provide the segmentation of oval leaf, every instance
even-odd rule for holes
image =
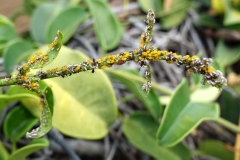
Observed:
[[[123,32],[123,28],[119,21],[111,11],[109,7],[106,3],[100,0],[92,0],[90,1],[88,0],[83,1],[87,4],[93,17],[94,22],[94,26],[95,32],[97,36],[99,42],[101,46],[104,50],[108,50],[112,49],[117,46],[121,39]]]
[[[64,78],[58,78],[50,79],[46,80],[47,84],[52,87],[53,92],[56,99],[55,103],[53,119],[53,126],[60,130],[63,133],[70,136],[79,138],[94,139],[98,139],[104,137],[108,131],[107,127],[115,121],[117,113],[116,102],[112,86],[107,76],[100,70],[96,70],[94,74],[90,72],[84,72]],[[70,64],[82,62],[89,58],[79,52],[71,50],[63,46],[58,56],[52,63],[42,69],[45,70],[55,68]],[[42,48],[43,51],[46,48]]]
[[[224,25],[228,26],[238,24],[240,24],[240,12],[232,7],[230,3],[230,1],[226,0],[224,0],[225,10],[224,21]]]
[[[167,106],[165,111],[163,117],[161,124],[157,133],[157,137],[160,145],[167,146],[172,146],[176,144],[182,140],[184,138],[199,124],[204,120],[218,119],[219,115],[219,108],[217,104],[213,103],[204,103],[190,102],[190,98],[189,93],[187,82],[186,80],[183,80],[179,86],[178,86],[173,95],[170,102]]]
[[[31,19],[30,28],[30,32],[35,42],[44,43],[46,43],[45,38],[46,26],[52,16],[56,15],[64,8],[68,6],[68,2],[66,1],[59,1],[57,2],[48,2],[44,3],[36,8],[33,13]],[[55,32],[57,31],[56,29]]]
[[[135,147],[159,160],[180,160],[180,158],[168,149],[158,145],[156,142],[155,136],[159,124],[148,114],[143,112],[138,111],[133,114],[126,120],[124,120],[123,129],[123,131],[127,138]]]
[[[47,24],[45,34],[45,39],[47,43],[50,43],[52,40],[52,36],[53,38],[57,30],[61,30],[64,36],[63,41],[63,43],[67,42],[72,36],[76,30],[79,24],[84,21],[87,17],[87,15],[85,11],[82,8],[74,6],[72,6],[63,10],[58,14],[55,16],[51,18]]]
[[[160,13],[161,19],[161,27],[165,29],[169,29],[173,27],[175,27],[181,23],[184,19],[185,18],[187,13],[187,9],[189,8],[190,4],[187,0],[174,0],[172,1],[164,1],[164,3],[170,3],[168,2],[172,3],[168,5],[164,5],[164,12],[162,12]]]
[[[153,90],[154,89],[151,89],[149,94],[146,98],[146,93],[141,90],[141,84],[135,81],[134,81],[130,78],[125,76],[127,72],[130,76],[133,75],[138,76],[140,77],[139,73],[132,71],[132,73],[131,74],[130,70],[122,70],[118,69],[118,71],[111,70],[108,72],[110,75],[112,77],[118,80],[126,86],[131,92],[135,94],[135,95],[144,105],[150,112],[156,121],[157,121],[162,114],[163,109],[158,97]]]
[[[240,59],[240,47],[239,45],[234,47],[229,47],[221,40],[219,40],[217,45],[215,53],[216,55],[216,59],[220,62],[221,62],[220,64],[225,67],[226,66],[228,66],[236,62]]]
[[[199,151],[204,154],[207,155],[213,156],[218,158],[222,160],[233,160],[234,158],[234,153],[228,150],[227,149],[225,144],[219,141],[209,140],[205,141],[204,141],[199,144]]]
[[[49,146],[49,143],[47,139],[42,138],[40,139],[36,139],[34,140],[29,144],[28,145],[17,150],[12,154],[11,155],[8,160],[23,160],[29,155],[41,149],[45,148]]]
[[[3,62],[4,69],[8,74],[12,73],[13,70],[19,62],[18,63],[18,58],[22,57],[26,52],[33,49],[33,46],[27,41],[19,39],[15,39],[17,40],[11,41],[8,43],[8,47],[4,49],[3,53],[4,63]]]
[[[0,107],[0,111],[10,103],[16,100],[20,100],[24,107],[28,109],[35,117],[40,117],[40,107],[39,98],[35,93],[28,90],[26,90],[20,87],[22,86],[11,86],[6,93],[7,94],[1,95],[0,96],[0,102],[1,100]]]
[[[32,115],[28,110],[21,106],[19,106],[13,109],[8,113],[4,122],[4,133],[6,137],[14,143],[18,141],[20,138],[24,136],[26,132],[32,128],[36,123],[37,122],[37,118]]]

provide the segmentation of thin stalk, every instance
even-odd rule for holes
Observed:
[[[222,126],[228,129],[233,132],[238,133],[240,133],[240,127],[239,127],[236,125],[220,117],[221,118],[219,118],[215,120],[213,120]]]

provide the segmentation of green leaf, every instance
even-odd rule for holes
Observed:
[[[62,42],[63,36],[62,32],[58,30],[55,38],[51,44],[49,44],[48,49],[46,52],[47,53],[42,54],[42,52],[38,52],[30,58],[31,65],[30,68],[35,69],[41,68],[51,63],[57,56],[62,46]],[[47,59],[46,60],[43,58],[47,57]],[[41,55],[37,55],[40,53],[41,53]]]
[[[119,43],[121,39],[123,32],[123,28],[119,21],[116,17],[111,11],[108,5],[104,2],[100,0],[94,0],[88,1],[90,0],[84,0],[84,1],[88,6],[93,17],[94,22],[94,26],[95,32],[97,36],[99,42],[101,46],[104,50],[109,50],[115,48]]]
[[[33,13],[31,19],[30,28],[30,32],[35,42],[44,43],[46,43],[45,38],[46,27],[49,22],[50,19],[51,21],[51,18],[59,14],[60,11],[64,8],[68,6],[68,2],[67,4],[66,1],[61,1],[57,2],[48,2],[44,3],[36,8]],[[56,29],[55,32],[57,31]]]
[[[169,148],[169,150],[170,150],[174,153],[180,157],[181,157],[182,160],[190,160],[191,158],[191,151],[184,143],[180,143],[174,146]]]
[[[174,0],[170,6],[169,8],[165,8],[163,12],[161,12],[156,14],[161,16],[161,27],[164,29],[170,29],[170,28],[178,26],[184,19],[186,17],[187,9],[189,8],[190,4],[191,3],[186,0]],[[166,1],[165,2],[166,4]]]
[[[153,89],[151,89],[149,94],[148,97],[146,97],[146,93],[141,90],[141,85],[139,82],[133,81],[130,77],[130,80],[128,76],[125,76],[126,74],[127,73],[133,76],[137,76],[142,77],[136,71],[131,73],[130,70],[122,70],[118,69],[118,71],[111,70],[109,73],[111,77],[112,77],[118,80],[122,83],[126,85],[126,86],[131,92],[135,94],[135,95],[144,105],[150,112],[156,121],[157,121],[162,114],[163,110],[163,108],[158,98]]]
[[[174,145],[181,141],[184,138],[195,128],[204,120],[218,119],[219,115],[219,109],[217,104],[213,103],[204,103],[190,102],[190,97],[187,82],[185,79],[179,84],[172,96],[170,103],[167,106],[165,110],[161,124],[158,130],[157,135],[158,141],[160,145],[169,147]]]
[[[206,13],[202,13],[204,14],[200,14],[198,18],[194,23],[194,24],[199,26],[203,26],[216,29],[221,28],[223,28],[223,25],[222,25],[220,20],[219,22],[217,17],[214,17]]]
[[[45,93],[47,102],[48,104],[48,106],[51,112],[52,117],[54,113],[54,107],[53,109],[54,105],[54,97],[53,92],[51,88],[52,87],[46,86],[43,92]]]
[[[238,94],[232,90],[233,91],[228,91],[231,89],[229,88],[228,88],[229,90],[223,90],[219,100],[221,108],[221,117],[222,117],[227,120],[235,124],[238,124],[239,115],[240,111],[240,104],[239,106],[240,99]]]
[[[155,11],[160,11],[162,8],[163,0],[146,0],[148,1],[144,0],[138,0],[138,2],[142,10],[147,13],[149,9],[153,9]]]
[[[27,14],[31,15],[32,13],[36,8],[38,6],[45,2],[49,1],[47,0],[33,0],[35,1],[31,0],[24,0],[23,4],[24,10],[25,10]]]
[[[219,141],[211,140],[206,140],[208,141],[204,141],[199,144],[199,151],[203,154],[208,155],[219,158],[219,159],[224,160],[233,160],[234,158],[234,153],[226,149],[226,148],[225,144]]]
[[[12,25],[4,24],[2,25],[0,25],[0,36],[1,34],[0,39],[0,51],[2,51],[2,49],[6,47],[6,44],[10,41],[18,37],[18,36],[13,26]]]
[[[117,113],[116,100],[114,94],[113,89],[109,80],[102,70],[96,70],[94,74],[90,72],[84,72],[65,78],[58,78],[50,79],[46,80],[47,84],[52,87],[53,93],[56,100],[54,105],[53,126],[59,130],[66,135],[78,138],[93,139],[98,139],[103,137],[107,134],[108,130],[108,126],[112,124],[115,121]],[[63,46],[58,56],[52,63],[42,69],[45,70],[85,61],[88,57],[77,51],[71,50]],[[45,47],[40,50],[43,50],[47,47]]]
[[[16,100],[20,100],[24,107],[28,109],[35,117],[40,117],[41,112],[40,111],[40,107],[39,98],[35,93],[28,90],[26,90],[20,87],[22,86],[11,86],[6,93],[7,94],[1,95],[0,96],[0,102],[1,100],[0,107],[0,111],[10,103]]]
[[[45,32],[45,39],[47,43],[50,43],[52,41],[52,37],[54,37],[57,30],[60,30],[63,34],[64,35],[63,39],[63,43],[66,43],[73,35],[77,28],[80,23],[84,21],[87,17],[87,15],[85,11],[81,8],[76,6],[71,6],[61,11],[58,15],[54,16],[48,21]]]
[[[220,62],[221,62],[220,64],[224,67],[228,66],[236,62],[240,59],[240,46],[238,45],[239,46],[230,47],[225,44],[222,40],[219,40],[217,45],[215,53],[216,55],[216,59]]]
[[[233,9],[231,5],[229,0],[224,0],[225,10],[224,21],[224,25],[228,26],[233,25],[240,24],[240,12],[237,10]]]
[[[219,96],[222,93],[217,88],[209,86],[205,87],[205,86],[202,87],[201,85],[201,87],[194,91],[191,95],[191,101],[196,102],[212,102],[216,100]]]
[[[5,25],[6,25],[14,27],[14,24],[13,23],[10,19],[5,16],[1,14],[0,15],[0,26]]]
[[[9,156],[9,155],[7,151],[4,147],[2,143],[1,142],[0,140],[0,160],[7,160]]]
[[[36,123],[38,119],[32,115],[29,111],[22,106],[18,106],[10,111],[7,115],[4,122],[4,126],[3,127],[5,136],[14,143],[16,142],[25,135],[25,133],[33,127]]]
[[[4,64],[3,62],[4,70],[9,74],[10,74],[14,71],[13,70],[19,62],[18,63],[18,58],[22,56],[28,51],[33,49],[33,46],[27,41],[19,39],[15,39],[17,40],[10,41],[7,48],[5,48],[3,52]]]
[[[23,147],[19,149],[12,154],[10,156],[8,160],[23,160],[29,155],[41,149],[45,148],[49,146],[49,143],[47,139],[41,138],[40,139],[36,139],[32,141],[31,142],[31,143],[26,146]]]
[[[158,145],[156,142],[155,136],[159,124],[152,118],[152,116],[144,112],[140,111],[133,113],[128,119],[124,120],[123,127],[122,125],[124,134],[130,142],[133,145],[140,150],[152,156],[157,159],[162,160],[180,160],[180,158],[168,149]]]

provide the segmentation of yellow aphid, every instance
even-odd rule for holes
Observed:
[[[142,52],[143,57],[144,56],[147,56],[147,52]]]
[[[94,62],[92,61],[94,60],[90,59],[86,61],[88,62],[86,63],[90,63],[89,64]]]
[[[48,56],[46,54],[43,58],[44,61],[47,61],[48,60]]]
[[[41,52],[37,52],[36,55],[38,56],[42,56],[42,53]]]
[[[193,60],[199,57],[195,55],[193,56],[192,57]]]
[[[184,57],[188,60],[192,60],[191,59],[189,55],[187,55]]]
[[[205,67],[203,67],[202,70],[206,71],[208,69]]]
[[[124,57],[122,58],[121,59],[121,60],[126,61],[128,59]]]
[[[57,69],[58,68],[55,68],[51,70],[52,75],[53,74],[56,73]]]
[[[50,48],[54,47],[53,46],[53,43],[51,43],[47,46]]]
[[[74,69],[77,71],[79,71],[81,67],[82,66],[78,66]]]
[[[56,38],[53,43],[55,47],[57,44],[58,46],[58,42]]]
[[[144,43],[144,37],[142,35],[140,38],[140,43]]]
[[[144,46],[144,43],[142,43],[138,46],[141,48],[145,47]]]
[[[133,49],[133,54],[137,54],[138,52],[139,51],[135,49],[134,51]]]
[[[26,67],[27,65],[25,62],[22,66],[22,67]]]
[[[36,56],[32,56],[28,62],[32,64],[33,63],[36,61]]]
[[[193,73],[191,71],[187,71],[187,74],[190,75]]]
[[[100,69],[105,69],[107,67],[103,65],[103,66],[100,67]]]
[[[102,63],[102,60],[100,59],[97,60],[98,63]]]
[[[67,66],[63,66],[62,68],[62,72],[65,72],[67,70]]]
[[[29,80],[27,76],[21,76],[21,78],[24,82],[28,83],[29,81]]]
[[[207,71],[208,73],[212,73],[215,69],[211,66],[209,66]]]

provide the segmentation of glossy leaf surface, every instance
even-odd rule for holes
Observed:
[[[27,41],[19,39],[17,39],[7,43],[8,47],[4,49],[3,53],[4,63],[3,62],[4,70],[9,74],[11,74],[12,73],[14,68],[18,65],[18,58],[22,56],[25,52],[33,49],[33,46]]]
[[[38,119],[32,115],[29,111],[22,106],[18,106],[10,111],[7,115],[4,122],[4,133],[6,137],[14,143],[16,142],[25,135],[25,133],[29,130],[37,123]]]
[[[59,1],[57,2],[47,2],[40,5],[36,8],[32,14],[31,18],[30,29],[31,36],[32,36],[35,42],[42,43],[46,43],[45,39],[45,35],[46,29],[47,24],[51,18],[59,14],[60,11],[64,8],[68,6],[68,2],[66,1]],[[57,29],[55,32],[56,33]]]
[[[228,66],[236,62],[240,59],[240,46],[231,47],[226,45],[223,41],[220,40],[217,45],[215,53],[216,55],[216,59],[220,62],[221,62],[220,64],[225,67],[226,66]]]
[[[128,140],[130,141],[132,145],[144,152],[152,156],[157,159],[162,160],[180,160],[180,158],[168,149],[158,145],[156,141],[155,135],[159,124],[148,114],[144,112],[138,111],[140,112],[136,112],[129,117],[129,118],[124,121],[123,127],[123,131]]]
[[[176,144],[182,140],[184,138],[199,124],[204,120],[218,119],[219,115],[219,108],[217,104],[213,103],[209,103],[191,102],[189,92],[188,85],[186,80],[183,80],[176,89],[172,96],[170,102],[167,106],[164,113],[162,121],[157,133],[157,136],[159,144],[165,146],[172,146]]]
[[[175,0],[171,1],[164,1],[164,3],[169,3],[163,5],[163,12],[161,12],[161,27],[165,29],[169,29],[178,25],[183,21],[185,17],[187,12],[187,8],[189,7],[189,1],[185,0]]]
[[[41,149],[45,148],[49,146],[49,143],[47,139],[41,138],[40,139],[36,139],[32,141],[31,142],[31,143],[26,146],[23,147],[17,150],[12,154],[11,155],[8,160],[23,160],[29,155]]]

